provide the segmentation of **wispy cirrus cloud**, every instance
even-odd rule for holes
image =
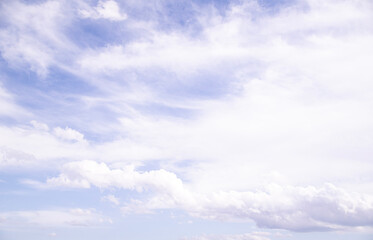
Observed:
[[[5,87],[0,84],[0,117],[9,117],[13,118],[24,117],[28,115],[31,115],[30,112],[18,104],[17,104],[15,100],[15,96],[10,93]]]
[[[64,27],[68,22],[69,17],[63,13],[63,6],[62,2],[52,1],[36,4],[26,4],[19,1],[13,1],[13,2],[3,3],[1,9],[3,22],[7,24],[1,28],[0,33],[1,42],[0,47],[1,55],[10,65],[19,70],[25,68],[37,73],[40,76],[44,77],[48,74],[49,68],[58,62],[57,58],[64,57],[60,53],[72,47],[71,43],[63,33]]]

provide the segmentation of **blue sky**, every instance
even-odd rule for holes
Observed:
[[[182,1],[118,1],[54,1],[1,1],[0,9],[0,240],[43,239],[182,240],[280,240],[337,239],[371,240],[373,235],[373,137],[373,81],[373,27],[373,6],[371,1],[314,0]]]

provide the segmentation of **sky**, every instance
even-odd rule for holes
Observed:
[[[5,0],[0,2],[0,240],[82,240],[329,240],[373,240],[373,2],[369,0],[215,0],[154,0],[150,1],[120,0]]]

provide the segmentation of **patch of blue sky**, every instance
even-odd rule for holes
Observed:
[[[118,213],[118,209],[113,207],[112,203],[102,200],[102,197],[113,194],[119,197],[123,203],[129,202],[133,199],[141,199],[145,195],[130,190],[112,189],[100,189],[96,187],[92,187],[87,189],[76,188],[68,188],[60,187],[56,189],[50,188],[45,188],[31,185],[26,181],[30,179],[34,181],[42,182],[49,177],[54,175],[54,171],[39,171],[41,172],[23,174],[19,173],[6,174],[2,173],[1,175],[3,182],[1,182],[0,201],[0,205],[1,211],[27,211],[47,209],[47,210],[60,209],[65,209],[84,208],[100,209],[109,215]]]
[[[51,68],[47,77],[43,79],[39,79],[37,75],[31,71],[25,72],[20,72],[10,68],[6,68],[4,72],[3,84],[10,93],[17,96],[16,103],[25,109],[33,112],[33,116],[27,116],[17,121],[26,121],[36,120],[47,124],[51,127],[66,126],[79,129],[90,138],[90,135],[94,136],[95,134],[90,124],[93,117],[98,122],[105,123],[117,121],[116,117],[117,115],[104,105],[100,106],[99,104],[91,107],[83,100],[84,96],[93,98],[102,96],[99,89],[69,73],[58,68]],[[10,124],[16,124],[17,120],[13,118],[13,123],[9,117],[3,117],[4,121]],[[92,137],[93,141],[97,137]]]
[[[161,95],[165,99],[169,98],[182,100],[193,99],[197,100],[200,99],[215,99],[220,97],[224,97],[227,93],[231,92],[236,85],[238,80],[231,76],[229,66],[225,72],[205,69],[207,70],[199,69],[190,74],[182,75],[164,70],[151,69],[150,71],[137,71],[138,79],[149,85]],[[253,71],[255,71],[254,67],[253,65]]]
[[[23,72],[16,71],[12,69],[7,68],[6,70],[7,76],[3,82],[7,88],[9,90],[23,100],[22,98],[30,98],[25,101],[32,102],[31,96],[32,96],[38,92],[41,93],[38,95],[51,95],[54,99],[68,98],[69,96],[92,95],[98,94],[99,90],[86,82],[78,78],[70,73],[55,67],[51,67],[49,70],[49,74],[46,78],[40,79],[35,73],[31,71]],[[30,95],[22,94],[27,92],[30,91]],[[53,94],[60,95],[59,97],[53,96]]]
[[[151,103],[148,103],[144,104],[134,104],[133,106],[139,111],[147,115],[157,116],[174,117],[182,119],[189,119],[195,117],[197,114],[198,110],[196,109],[185,108],[179,107],[168,106],[164,104]]]
[[[125,44],[134,40],[141,36],[141,31],[137,31],[128,27],[126,21],[114,22],[105,19],[93,20],[94,19],[77,18],[72,23],[72,27],[67,29],[66,33],[70,40],[78,47],[82,49],[93,49],[110,45],[114,45]]]
[[[276,9],[279,10],[279,8],[287,7],[300,2],[300,0],[258,0],[258,4],[266,8],[272,9]]]

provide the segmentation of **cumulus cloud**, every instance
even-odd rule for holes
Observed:
[[[68,127],[63,128],[59,127],[55,127],[53,133],[54,131],[55,136],[56,136],[60,138],[66,140],[70,140],[74,141],[83,142],[84,140],[84,135],[81,133],[75,130]]]
[[[28,169],[33,168],[37,166],[37,162],[35,157],[34,156],[21,151],[2,146],[0,146],[0,167],[3,169],[7,169],[11,168],[16,169],[21,165],[24,169]]]
[[[266,190],[254,192],[227,192],[217,193],[212,195],[210,205],[206,205],[206,208],[196,214],[209,218],[216,218],[220,219],[231,218],[245,219],[246,218],[253,219],[259,227],[285,229],[295,231],[304,231],[335,230],[347,227],[362,226],[372,226],[372,214],[373,208],[372,196],[361,195],[345,191],[330,184],[326,184],[321,188],[311,187],[300,187],[272,185],[268,186]]]
[[[86,209],[76,208],[74,209],[52,210],[20,211],[0,212],[0,227],[13,228],[25,227],[29,226],[48,227],[63,227],[63,228],[76,226],[85,227],[95,226],[104,224],[111,223],[111,219],[104,216],[98,213],[93,209]]]
[[[208,219],[217,219],[223,221],[238,220],[236,219],[247,221],[253,220],[259,227],[265,228],[284,229],[294,231],[320,231],[341,230],[347,228],[361,226],[372,226],[372,215],[373,209],[372,200],[372,196],[361,195],[348,192],[327,183],[325,186],[319,188],[313,187],[300,187],[272,185],[265,190],[236,192],[238,191],[222,192],[218,192],[206,195],[202,194],[193,194],[192,201],[182,200],[178,202],[172,201],[166,196],[158,195],[142,203],[152,210],[173,207],[182,208],[188,212],[193,216]]]
[[[20,170],[37,171],[48,168],[54,168],[60,164],[61,160],[70,158],[77,159],[90,155],[88,141],[84,140],[84,135],[68,127],[64,128],[57,127],[53,129],[49,129],[48,125],[33,120],[30,125],[15,127],[0,126],[0,137],[0,165],[10,168],[15,171]]]
[[[134,190],[141,192],[147,189],[150,190],[155,190],[161,192],[172,193],[173,196],[177,196],[183,189],[181,180],[173,173],[163,170],[158,170],[143,172],[135,171],[134,166],[128,166],[121,169],[112,169],[104,163],[98,163],[94,161],[84,160],[86,161],[73,162],[65,164],[61,174],[57,177],[47,179],[47,185],[58,187],[72,187],[70,186],[88,188],[92,185],[101,189],[110,188],[127,189]]]
[[[227,221],[237,219],[249,221],[254,220],[259,227],[284,229],[296,231],[336,230],[348,227],[373,226],[373,196],[361,194],[346,191],[331,184],[326,184],[321,187],[315,187],[281,186],[277,184],[271,184],[262,189],[254,191],[223,191],[208,193],[201,193],[190,191],[175,174],[162,170],[156,170],[144,172],[139,172],[130,167],[119,169],[111,169],[106,164],[89,161],[67,163],[59,177],[49,178],[45,184],[49,187],[73,187],[88,188],[92,185],[102,189],[124,189],[135,190],[139,192],[146,191],[152,192],[152,196],[143,201],[135,200],[121,210],[125,213],[144,213],[159,209],[182,208],[193,216],[197,217]]]
[[[96,7],[92,8],[82,9],[79,11],[81,16],[84,18],[101,19],[107,19],[111,21],[121,21],[127,19],[127,15],[126,14],[121,12],[117,2],[112,0],[107,0],[109,1],[99,1]]]

